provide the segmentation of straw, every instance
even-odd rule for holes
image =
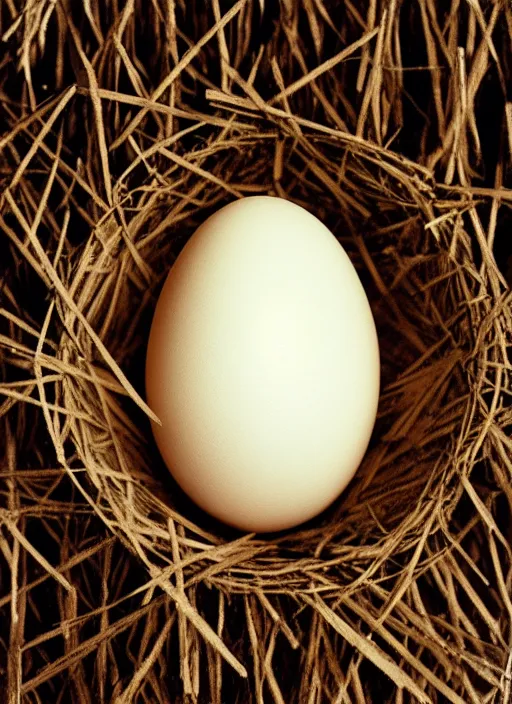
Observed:
[[[0,103],[0,691],[7,702],[308,703],[509,702],[511,697],[512,553],[510,548],[512,452],[510,238],[512,110],[507,88],[512,73],[512,9],[504,2],[457,3],[302,0],[296,2],[163,0],[90,3],[9,0],[0,7]],[[347,251],[363,282],[376,320],[381,348],[382,390],[374,437],[352,484],[324,514],[296,529],[270,536],[241,535],[204,515],[175,488],[154,447],[142,383],[148,329],[161,285],[187,239],[209,214],[232,200],[265,193],[298,202],[324,221]]]

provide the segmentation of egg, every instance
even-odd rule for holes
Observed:
[[[375,421],[379,397],[380,367],[377,333],[370,306],[354,266],[335,236],[314,216],[293,201],[267,196],[250,196],[223,207],[207,219],[189,239],[170,270],[158,300],[149,337],[146,364],[147,401],[162,423],[152,425],[155,440],[165,463],[179,485],[197,505],[216,518],[243,531],[266,532],[292,528],[324,511],[341,493],[353,477],[366,451]]]

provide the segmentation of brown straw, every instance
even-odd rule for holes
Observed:
[[[0,453],[0,699],[7,704],[61,702],[276,704],[450,702],[454,704],[511,703],[512,651],[512,428],[510,184],[512,110],[508,89],[512,75],[512,7],[504,1],[292,0],[163,0],[91,1],[7,0],[0,5]],[[156,299],[167,272],[189,236],[207,216],[231,200],[264,193],[294,200],[324,221],[347,250],[365,286],[378,327],[382,360],[382,389],[378,419],[368,452],[351,486],[330,509],[303,527],[272,536],[243,535],[202,514],[174,485],[153,444],[143,384],[145,346]]]

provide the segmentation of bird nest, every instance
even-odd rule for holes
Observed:
[[[0,67],[2,109],[0,225],[0,458],[0,687],[9,702],[181,702],[194,703],[509,702],[512,664],[511,441],[511,300],[504,243],[511,192],[506,187],[512,115],[504,90],[511,61],[512,11],[502,3],[453,5],[451,11],[431,0],[414,4],[312,0],[265,2],[80,2],[12,1],[0,8],[5,55]],[[195,507],[172,480],[154,446],[143,386],[145,353],[151,318],[163,280],[190,235],[211,213],[232,200],[256,194],[276,195],[304,206],[328,226],[347,251],[366,289],[381,340],[382,388],[378,417],[368,452],[351,485],[325,513],[294,530],[261,536],[229,529]]]

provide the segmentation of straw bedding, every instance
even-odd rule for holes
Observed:
[[[511,702],[512,667],[511,426],[510,161],[512,142],[512,104],[507,93],[512,72],[512,10],[506,2],[323,0],[210,2],[5,0],[0,6],[0,180],[0,691],[5,702],[175,702],[220,703]],[[378,328],[382,359],[382,390],[378,419],[368,453],[349,489],[328,511],[297,530],[268,536],[242,535],[205,516],[176,488],[153,445],[143,386],[145,345],[158,292],[170,267],[189,236],[209,214],[234,199],[256,194],[273,194],[302,204],[327,224],[348,252],[366,289]]]

